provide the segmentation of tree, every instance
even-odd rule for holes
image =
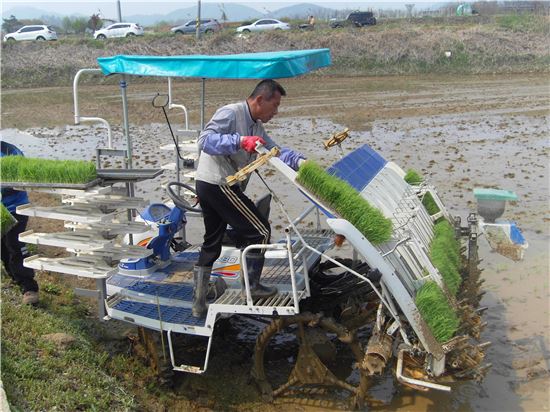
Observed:
[[[68,16],[64,16],[61,23],[61,26],[65,34],[67,34],[72,31],[72,22],[70,17]]]
[[[77,17],[79,18],[74,18],[72,22],[72,29],[75,33],[79,34],[83,34],[85,31],[87,27],[87,19],[83,17]]]
[[[87,23],[87,27],[94,32],[99,29],[103,26],[103,22],[99,16],[99,14],[93,14],[90,18]]]
[[[12,15],[8,18],[3,18],[2,29],[3,32],[8,33],[14,32],[24,25],[13,15]]]

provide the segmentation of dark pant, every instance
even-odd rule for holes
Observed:
[[[28,216],[15,215],[18,222],[9,232],[2,237],[1,242],[1,259],[8,274],[20,287],[23,292],[32,291],[38,291],[38,285],[34,278],[34,271],[23,266],[23,259],[28,256],[26,245],[18,240],[19,234],[25,231],[28,220]]]
[[[251,244],[267,244],[270,240],[270,225],[268,219],[260,214],[253,202],[243,193],[238,185],[228,186],[211,184],[201,181],[196,181],[196,189],[203,215],[205,230],[204,240],[197,265],[202,266],[211,266],[221,254],[222,242],[228,223],[236,231],[242,241],[243,248]],[[258,250],[257,253],[263,253],[265,250]]]

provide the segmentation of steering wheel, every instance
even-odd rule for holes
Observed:
[[[179,182],[173,181],[167,184],[167,192],[169,196],[176,206],[183,210],[184,209],[193,212],[203,213],[200,207],[196,207],[198,204],[198,198],[196,197],[196,193],[195,188],[189,185]],[[176,186],[182,188],[191,192],[194,194],[195,203],[193,204],[189,201],[185,199],[174,191],[173,186]]]

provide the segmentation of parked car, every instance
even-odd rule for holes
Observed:
[[[200,32],[208,34],[220,31],[222,28],[221,24],[215,19],[201,19],[199,28]],[[184,24],[171,28],[171,32],[178,34],[192,34],[196,33],[196,20],[190,20]]]
[[[372,12],[361,12],[357,11],[349,14],[348,15],[345,20],[341,20],[331,19],[329,22],[329,26],[332,28],[336,28],[343,27],[346,25],[351,25],[359,27],[370,25],[376,25],[377,21]]]
[[[244,25],[237,28],[236,31],[240,33],[246,33],[259,31],[270,30],[290,30],[291,26],[287,23],[274,19],[260,19],[253,23],[248,25]]]
[[[134,23],[116,23],[96,31],[94,34],[94,39],[101,39],[119,37],[128,37],[136,35],[143,35],[144,31],[142,27],[138,24]]]
[[[54,29],[50,26],[44,25],[27,25],[22,27],[15,32],[6,34],[3,39],[5,42],[10,41],[33,40],[37,40],[41,41],[48,40],[57,40],[57,34]]]

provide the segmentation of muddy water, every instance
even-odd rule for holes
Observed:
[[[322,150],[322,140],[345,127],[352,128],[351,139],[343,144],[344,153],[367,142],[404,169],[412,168],[422,172],[437,188],[450,211],[464,219],[475,206],[472,189],[476,187],[497,187],[516,191],[520,200],[507,206],[505,217],[518,223],[530,245],[523,262],[513,262],[490,251],[484,239],[480,240],[485,295],[481,304],[489,308],[484,319],[489,323],[481,339],[494,342],[487,352],[487,361],[494,364],[483,383],[454,385],[451,393],[421,393],[395,386],[390,374],[373,381],[372,395],[386,403],[380,410],[540,411],[549,409],[550,366],[549,305],[549,188],[548,145],[550,112],[548,79],[536,77],[470,77],[461,79],[430,79],[412,78],[376,79],[331,78],[324,81],[305,79],[306,87],[300,86],[301,96],[288,99],[283,105],[281,112],[267,127],[276,141],[294,147],[326,166],[339,158],[339,149]],[[3,129],[3,139],[17,143],[28,155],[60,158],[91,159],[95,148],[106,144],[104,129],[97,127],[62,125],[56,128]],[[171,142],[165,123],[130,127],[135,144],[136,167],[154,167],[173,160],[173,154],[160,152],[157,146]],[[235,340],[243,347],[236,351],[231,370],[236,382],[245,382],[253,340],[257,326],[240,319],[231,327],[247,331],[236,335]],[[269,186],[279,194],[289,214],[294,217],[308,203],[267,165],[261,170]],[[230,367],[218,361],[224,348],[214,344],[210,369],[206,377],[191,377],[185,387],[208,393],[215,372]],[[138,193],[155,200],[165,197],[159,184],[166,176],[155,181],[139,184]],[[322,409],[322,405],[311,406],[279,400],[267,409],[284,410]],[[275,205],[271,210],[275,233],[285,224],[285,215]],[[202,230],[201,221],[190,221],[189,226],[190,241],[200,242]],[[218,102],[235,100],[235,95],[218,88],[211,96]],[[114,126],[115,147],[124,147],[121,128]],[[255,177],[249,190],[255,195],[266,191]],[[135,100],[143,100],[143,94],[136,93]]]

